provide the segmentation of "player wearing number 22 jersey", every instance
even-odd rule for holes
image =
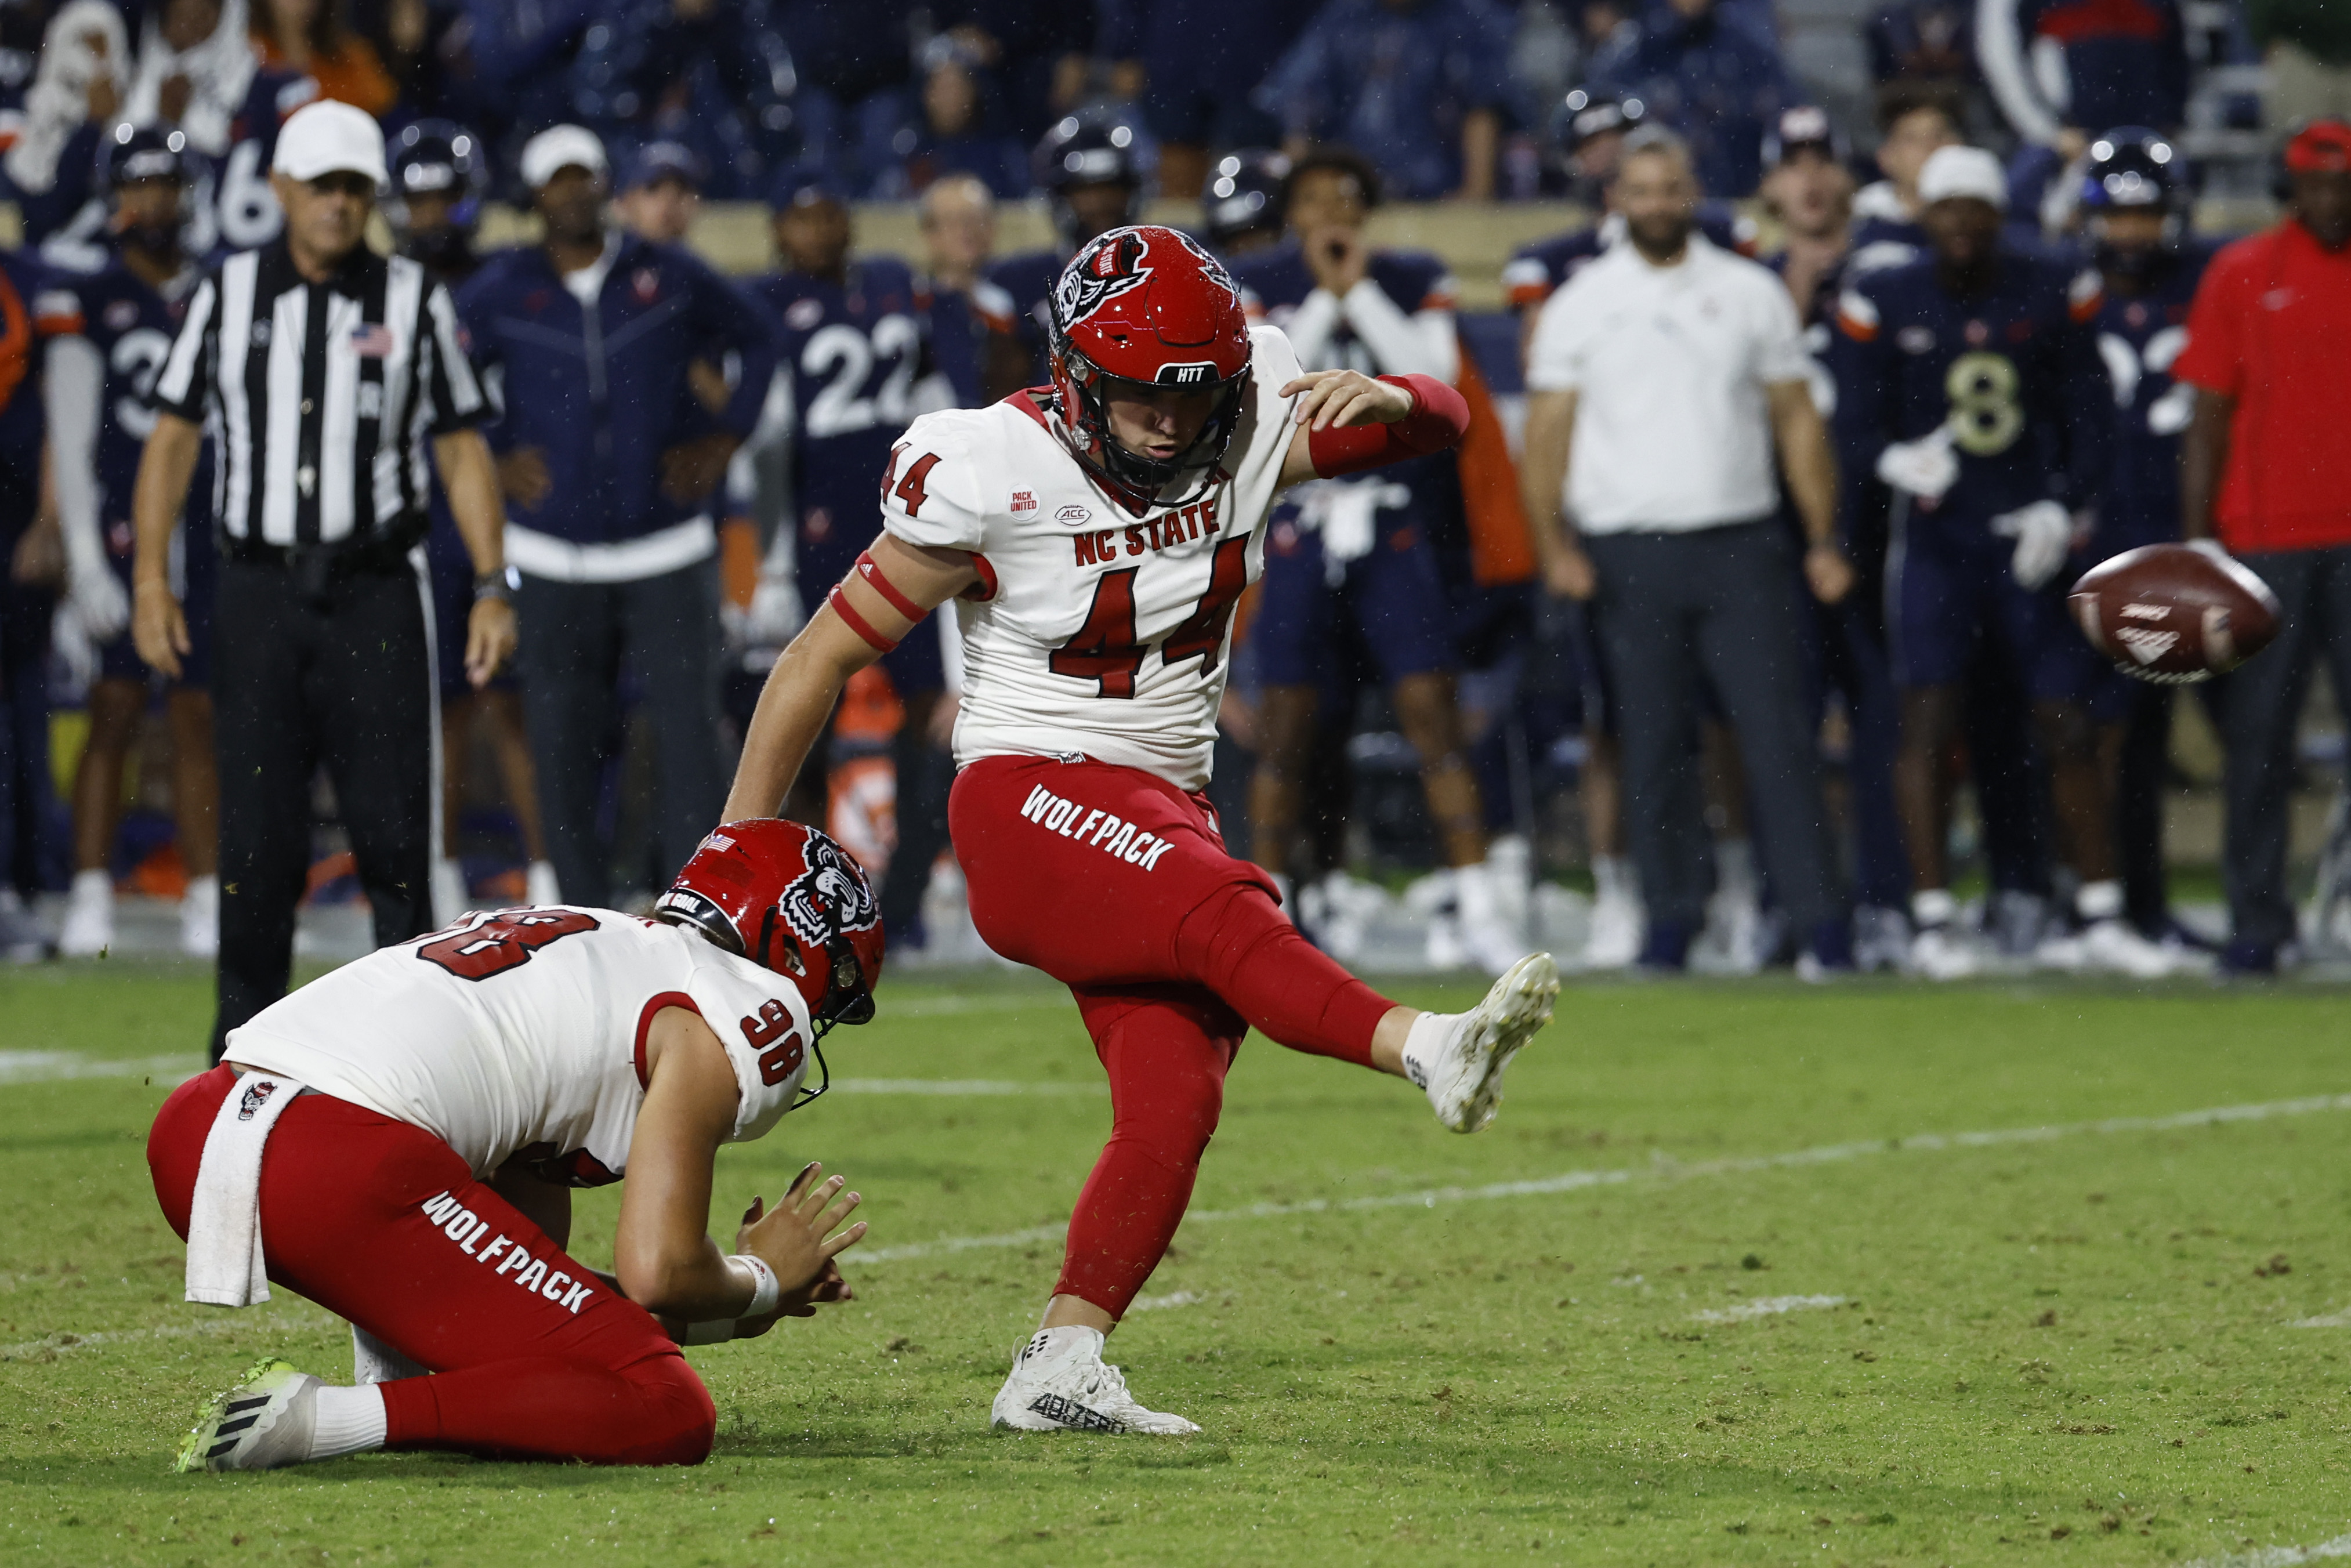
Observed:
[[[385,1446],[609,1463],[698,1463],[713,1441],[713,1402],[677,1346],[747,1336],[848,1292],[830,1258],[864,1228],[821,1239],[857,1203],[808,1169],[773,1215],[754,1203],[730,1258],[707,1235],[715,1149],[759,1137],[817,1092],[806,1087],[828,1027],[869,1019],[883,949],[872,891],[848,853],[813,829],[771,820],[724,826],[703,842],[648,920],[608,910],[550,905],[474,914],[444,930],[374,953],[294,992],[229,1034],[223,1064],[180,1087],[157,1115],[148,1155],[165,1218],[189,1241],[188,1299],[232,1307],[267,1298],[266,1280],[312,1299],[353,1324],[357,1386],[336,1387],[271,1359],[209,1406],[181,1449],[180,1469],[263,1469]],[[568,1249],[570,1189],[628,1180],[610,1273],[577,1262]]]
[[[1237,600],[1262,568],[1265,520],[1280,488],[1450,447],[1468,424],[1459,394],[1426,376],[1373,380],[1350,370],[1305,375],[1279,329],[1250,326],[1225,269],[1176,231],[1143,225],[1112,230],[1081,248],[1052,293],[1051,382],[987,408],[923,415],[893,447],[882,484],[883,532],[777,664],[749,732],[728,815],[774,811],[843,682],[940,604],[954,598],[965,654],[950,825],[977,928],[995,951],[1068,983],[1112,1082],[1114,1132],[1074,1206],[1061,1277],[1037,1334],[1019,1353],[991,1416],[1001,1427],[1178,1433],[1197,1428],[1137,1404],[1102,1349],[1176,1232],[1220,1108],[1223,1079],[1248,1027],[1286,1046],[1412,1077],[1453,1129],[1474,1132],[1492,1117],[1507,1060],[1550,1017],[1557,974],[1547,955],[1522,958],[1473,1012],[1437,1017],[1395,1006],[1312,947],[1280,912],[1269,877],[1227,852],[1205,797]]]

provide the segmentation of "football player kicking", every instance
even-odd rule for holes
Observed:
[[[1182,1220],[1238,1044],[1250,1025],[1281,1045],[1411,1078],[1448,1128],[1473,1133],[1493,1117],[1507,1061],[1551,1016],[1558,976],[1547,954],[1520,959],[1469,1013],[1430,1015],[1389,1002],[1311,946],[1280,911],[1267,873],[1228,854],[1205,798],[1235,602],[1261,569],[1265,521],[1279,489],[1450,447],[1468,425],[1464,401],[1433,377],[1305,372],[1279,329],[1249,325],[1226,271],[1178,232],[1148,225],[1109,231],[1083,246],[1061,277],[1052,298],[1052,381],[983,409],[928,413],[910,425],[882,477],[883,531],[774,666],[747,736],[726,814],[750,818],[777,810],[849,674],[878,658],[941,603],[955,600],[966,653],[949,824],[978,931],[995,951],[1069,984],[1112,1083],[1113,1133],[1073,1209],[1060,1282],[992,1408],[999,1427],[1183,1434],[1193,1423],[1140,1406],[1102,1350]]]
[[[387,1447],[611,1464],[698,1464],[713,1444],[715,1406],[677,1346],[751,1336],[852,1294],[831,1260],[867,1228],[844,1222],[859,1199],[810,1164],[770,1213],[755,1197],[728,1257],[707,1236],[716,1147],[761,1136],[796,1103],[825,1029],[868,1019],[883,947],[871,887],[841,846],[799,824],[768,820],[726,825],[703,841],[648,921],[606,910],[549,905],[485,913],[344,967],[282,999],[229,1035],[224,1061],[171,1095],[150,1134],[149,1162],[165,1218],[189,1242],[188,1299],[235,1306],[267,1298],[266,1275],[353,1323],[357,1386],[333,1386],[270,1358],[211,1404],[180,1448],[179,1469],[263,1469]],[[569,1256],[570,1190],[625,1177],[611,1273]]]

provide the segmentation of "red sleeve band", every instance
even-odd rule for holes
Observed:
[[[873,560],[870,549],[861,553],[854,565],[853,571],[878,592],[892,607],[909,621],[919,624],[928,614],[893,585]]]
[[[886,653],[898,646],[897,641],[884,637],[852,606],[840,585],[836,585],[830,593],[828,601],[837,615],[865,642],[879,652]]]
[[[1405,388],[1414,397],[1413,409],[1397,422],[1311,430],[1308,450],[1317,475],[1327,478],[1362,472],[1410,457],[1426,455],[1451,448],[1459,443],[1468,431],[1469,417],[1467,402],[1456,389],[1430,376],[1412,374],[1377,378],[1382,382]]]

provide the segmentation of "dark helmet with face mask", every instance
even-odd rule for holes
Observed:
[[[126,185],[161,180],[177,187],[179,194],[175,218],[164,225],[118,225],[115,232],[125,243],[159,256],[182,248],[186,228],[193,216],[193,193],[197,179],[196,157],[183,133],[176,129],[136,128],[123,123],[101,139],[99,158],[99,182],[112,201]]]
[[[2186,161],[2176,146],[2159,132],[2144,127],[2123,127],[2102,133],[2090,146],[2075,196],[2100,268],[2120,276],[2144,279],[2168,264],[2186,230],[2192,192]],[[2160,240],[2153,246],[2118,246],[2108,237],[2106,218],[2116,212],[2146,212],[2158,214],[2164,220]]]
[[[409,124],[395,137],[388,165],[390,194],[384,204],[385,215],[403,253],[435,271],[457,270],[472,265],[474,237],[479,222],[481,204],[491,184],[486,152],[478,135],[448,120],[428,119]],[[427,195],[445,196],[451,203],[446,225],[421,232],[413,226],[409,199]]]

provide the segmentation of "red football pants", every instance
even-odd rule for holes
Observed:
[[[700,1463],[715,1438],[715,1407],[700,1379],[647,1312],[611,1290],[471,1173],[465,1161],[433,1134],[328,1095],[303,1094],[282,1113],[266,1145],[258,1195],[262,1238],[270,1281],[319,1302],[434,1373],[383,1384],[389,1447],[465,1451],[489,1457],[651,1465]],[[147,1147],[155,1190],[167,1220],[184,1239],[204,1142],[236,1075],[225,1063],[180,1087],[161,1108]]]
[[[1141,770],[1089,761],[1004,757],[979,759],[959,773],[950,799],[950,827],[977,930],[994,951],[1069,984],[1111,1082],[1113,1133],[1075,1205],[1057,1294],[1075,1295],[1119,1318],[1157,1265],[1184,1215],[1202,1155],[1219,1118],[1224,1077],[1249,1026],[1293,1049],[1368,1065],[1373,1031],[1394,1005],[1307,942],[1278,907],[1271,881],[1259,868],[1228,855],[1207,802]]]

